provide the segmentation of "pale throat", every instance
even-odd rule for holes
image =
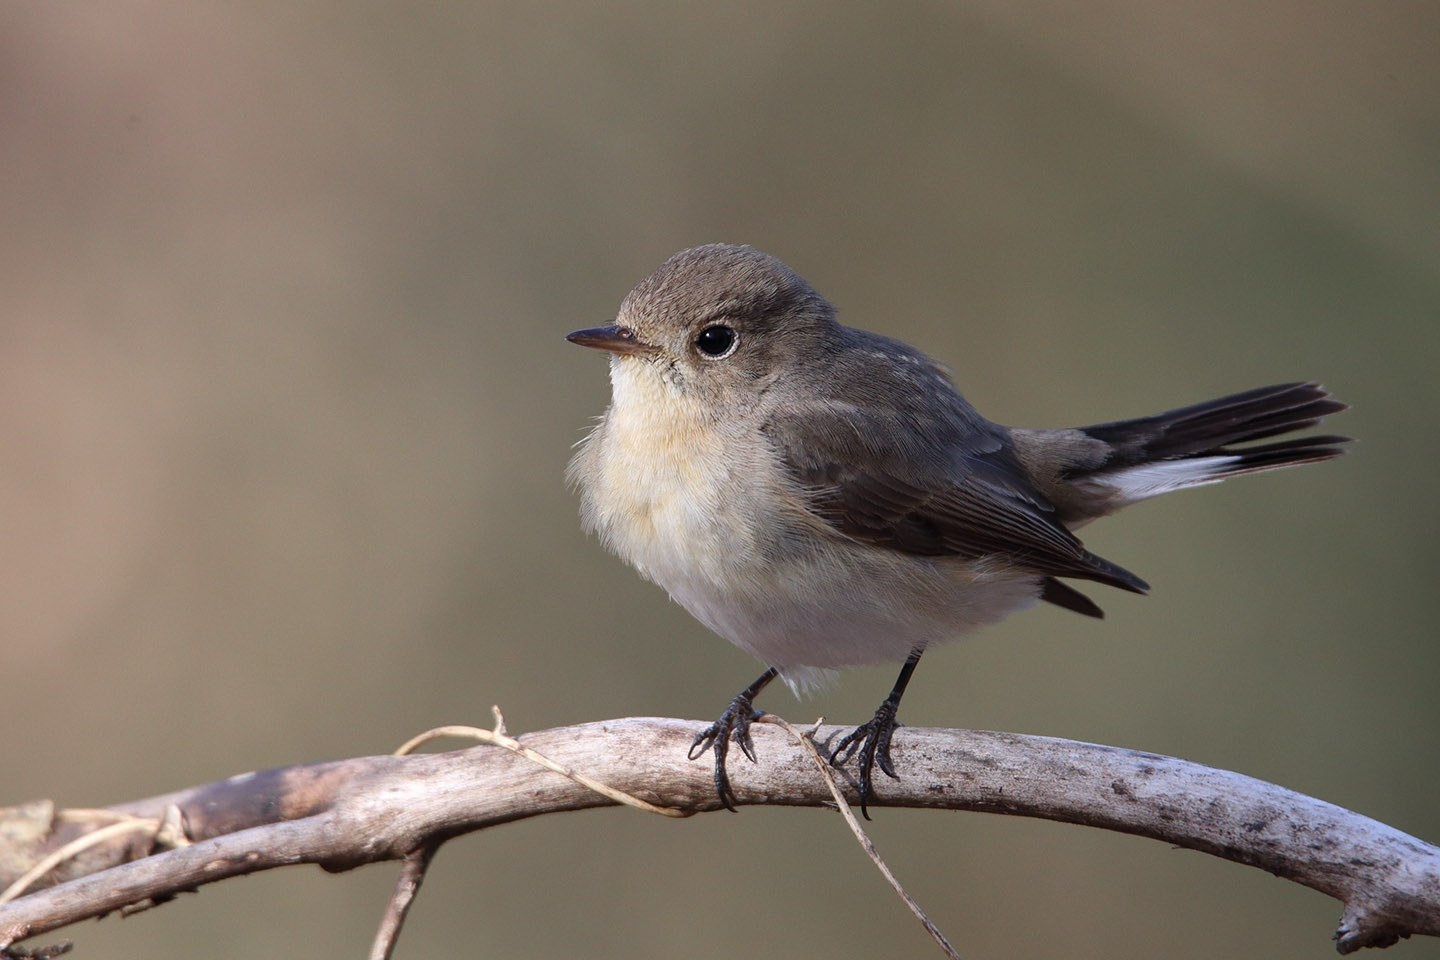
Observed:
[[[676,456],[686,459],[689,451],[703,449],[711,439],[707,428],[713,420],[712,411],[694,395],[684,390],[682,377],[672,368],[634,357],[616,357],[611,364],[612,403],[607,420],[612,435],[628,452],[666,459]]]

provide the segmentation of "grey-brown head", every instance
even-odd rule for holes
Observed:
[[[572,342],[613,352],[617,364],[638,361],[651,366],[673,388],[696,399],[736,398],[737,391],[753,392],[757,386],[821,349],[837,331],[833,307],[800,276],[774,257],[744,245],[708,244],[676,253],[628,294],[613,325],[577,331],[566,337]]]

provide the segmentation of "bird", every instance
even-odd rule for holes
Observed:
[[[924,651],[1043,602],[1095,619],[1104,612],[1073,580],[1144,594],[1150,588],[1138,575],[1087,550],[1074,531],[1135,502],[1236,476],[1336,458],[1351,438],[1335,435],[1279,439],[1348,408],[1315,382],[1291,382],[1241,392],[1145,417],[1067,429],[1020,429],[988,421],[962,396],[946,367],[899,340],[842,325],[832,304],[780,259],[746,245],[714,243],[683,250],[668,259],[624,297],[614,323],[570,332],[568,341],[609,353],[610,404],[578,445],[566,475],[579,494],[582,526],[714,632],[767,666],[690,745],[690,760],[714,753],[713,783],[721,806],[737,809],[726,765],[730,743],[755,762],[750,725],[761,716],[753,701],[778,676],[799,695],[828,684],[845,667],[901,662],[896,684],[871,719],[837,741],[828,762],[840,769],[858,754],[855,783],[863,816],[875,794],[874,768],[895,779],[891,744],[901,700]]]

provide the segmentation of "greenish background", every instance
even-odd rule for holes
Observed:
[[[633,714],[712,718],[758,668],[581,535],[561,474],[572,444],[608,396],[603,359],[561,340],[570,329],[606,322],[629,287],[675,249],[711,240],[745,241],[781,256],[839,305],[845,321],[909,340],[951,365],[966,395],[1000,422],[1053,427],[1140,415],[1270,382],[1318,377],[1356,408],[1332,423],[1362,442],[1341,462],[1167,498],[1086,531],[1088,544],[1154,584],[1149,600],[1108,591],[1104,623],[1040,609],[930,655],[906,698],[907,722],[1043,733],[1169,753],[1276,781],[1440,841],[1435,422],[1440,414],[1440,7],[1431,2],[989,2],[855,4],[6,2],[0,9],[0,665],[6,678],[5,799],[101,805],[276,765],[381,752],[440,722],[485,722],[498,702],[516,731]],[[750,809],[673,823],[618,810],[542,818],[462,839],[443,850],[402,941],[400,957],[860,957],[936,955],[835,818],[815,810]],[[1265,874],[1137,838],[989,815],[880,811],[875,841],[965,957],[1327,957],[1339,904]],[[155,912],[69,930],[87,957],[358,957],[367,946],[395,873],[388,865],[334,877],[306,867],[228,882]],[[796,720],[860,721],[890,686],[890,668],[856,671],[813,702],[774,689],[762,704]],[[1440,957],[1440,944],[1398,945],[1396,958]]]

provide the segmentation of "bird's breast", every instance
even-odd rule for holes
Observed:
[[[586,526],[599,534],[607,546],[651,580],[667,588],[677,598],[701,589],[723,589],[755,555],[757,537],[763,532],[756,516],[756,484],[763,483],[765,468],[756,447],[715,421],[708,411],[654,379],[654,384],[630,384],[618,390],[601,424],[584,443],[570,470],[582,489],[582,513]]]

